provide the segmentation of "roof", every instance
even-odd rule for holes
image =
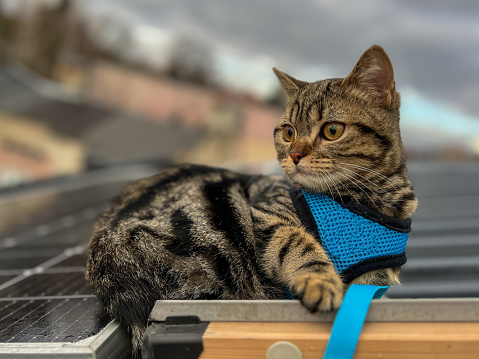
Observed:
[[[138,161],[170,160],[175,153],[182,149],[189,149],[195,147],[201,139],[201,132],[186,129],[176,122],[168,122],[160,124],[145,120],[134,116],[123,114],[114,114],[106,120],[86,131],[83,137],[91,153],[90,163],[98,165],[113,165]]]

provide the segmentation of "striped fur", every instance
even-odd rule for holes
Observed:
[[[290,183],[308,190],[328,193],[339,200],[359,201],[385,214],[399,218],[409,217],[414,211],[417,202],[407,175],[399,131],[399,95],[389,89],[382,95],[381,88],[374,84],[365,85],[360,81],[372,81],[374,74],[367,75],[367,55],[388,59],[383,50],[374,46],[366,52],[355,67],[362,77],[353,71],[347,78],[327,80],[308,84],[275,70],[288,96],[288,103],[284,115],[275,131],[275,143],[279,161],[288,177],[245,175],[221,169],[194,165],[182,165],[171,168],[153,177],[131,184],[96,223],[90,243],[86,277],[108,312],[127,328],[132,337],[135,356],[139,356],[139,350],[148,315],[157,299],[281,299],[289,287],[308,309],[325,311],[338,308],[343,296],[344,286],[323,249],[302,226],[289,197]],[[398,268],[391,268],[366,274],[356,279],[356,283],[390,284],[398,282]],[[346,124],[343,136],[334,141],[327,141],[321,134],[322,125],[332,121]],[[294,141],[286,142],[282,134],[284,126],[292,126],[296,134]],[[295,165],[290,151],[302,151],[304,155]]]

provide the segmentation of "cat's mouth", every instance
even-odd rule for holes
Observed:
[[[317,177],[318,175],[318,174],[313,172],[310,170],[303,168],[299,166],[295,166],[291,174],[292,176],[297,177]]]
[[[330,189],[333,174],[329,170],[325,169],[319,169],[313,170],[305,168],[300,166],[296,166],[287,174],[293,184],[308,191],[317,192],[328,192]]]
[[[314,174],[311,170],[299,165],[297,165],[296,167],[295,165],[293,172],[296,174],[312,175]]]

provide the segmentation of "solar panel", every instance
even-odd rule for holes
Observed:
[[[401,272],[401,286],[393,286],[387,291],[390,298],[402,298],[467,297],[479,297],[479,291],[479,213],[479,164],[472,163],[417,163],[410,166],[409,173],[419,199],[419,207],[413,218],[411,235],[406,250],[408,260]]]
[[[103,311],[95,297],[53,299],[55,298],[43,299],[36,298],[19,299],[0,302],[0,343],[34,343],[55,342],[72,343],[96,334],[110,322],[110,318]]]
[[[9,223],[3,222],[0,226],[0,358],[13,352],[22,353],[24,357],[37,357],[41,353],[54,353],[60,358],[70,358],[82,352],[85,358],[109,357],[114,353],[114,357],[129,357],[130,343],[124,332],[104,311],[101,305],[92,292],[85,278],[86,251],[93,224],[96,216],[107,207],[114,191],[118,193],[127,183],[114,183],[111,189],[106,184],[101,192],[96,184],[94,188],[81,186],[76,190],[24,199],[26,203],[42,203],[38,216],[28,214],[28,206],[23,203],[17,203],[9,208],[17,213],[8,217],[15,218]],[[0,209],[0,213],[8,213],[8,204],[4,204]]]
[[[0,275],[0,285],[1,285],[7,282],[16,277],[18,276],[16,275]]]

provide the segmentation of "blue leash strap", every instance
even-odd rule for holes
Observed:
[[[349,288],[344,298],[341,306],[334,321],[329,341],[323,359],[352,359],[354,355],[358,339],[360,334],[372,299],[380,299],[390,286],[361,285],[353,284]]]

